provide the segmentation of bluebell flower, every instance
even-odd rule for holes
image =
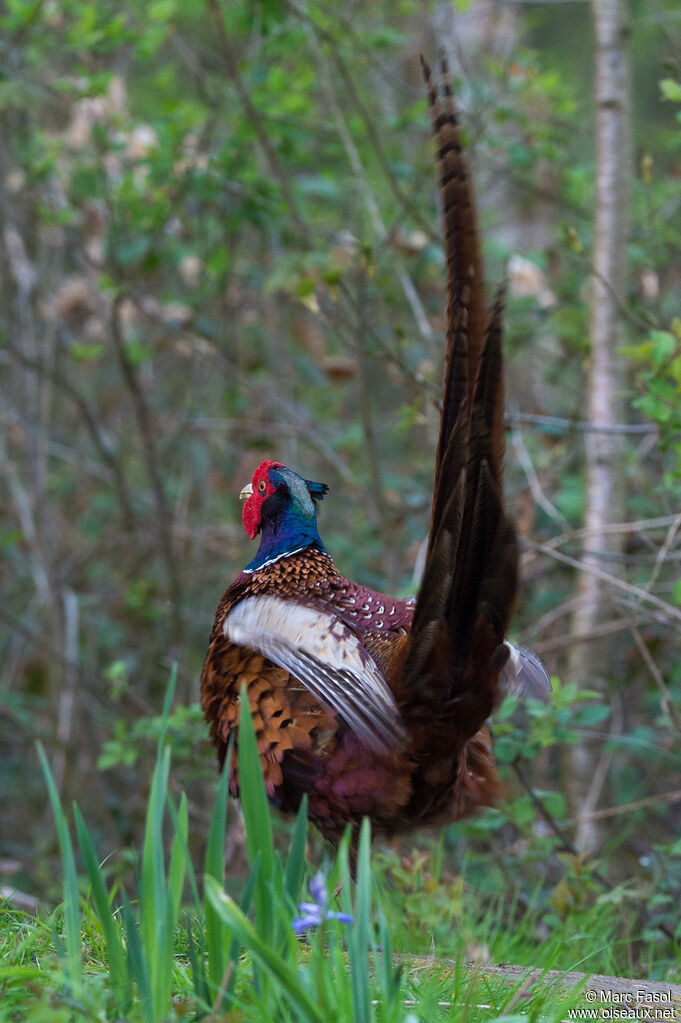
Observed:
[[[309,890],[313,901],[299,903],[298,910],[300,916],[294,919],[291,926],[295,934],[300,934],[306,930],[320,925],[325,920],[334,919],[344,923],[353,923],[353,917],[348,914],[334,911],[327,909],[328,901],[328,894],[326,882],[323,872],[319,871],[309,882]]]

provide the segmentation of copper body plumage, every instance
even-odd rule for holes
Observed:
[[[541,697],[550,686],[538,658],[504,641],[516,596],[518,555],[515,531],[503,508],[502,464],[504,451],[501,293],[487,312],[473,198],[445,65],[440,96],[424,63],[439,164],[448,288],[445,378],[431,517],[423,580],[415,601],[397,600],[342,577],[316,531],[316,505],[327,490],[275,462],[263,462],[245,489],[244,524],[250,536],[261,535],[259,554],[228,588],[218,608],[202,675],[202,705],[222,764],[231,734],[239,727],[241,687],[248,694],[268,796],[284,812],[294,812],[307,792],[310,818],[327,838],[337,844],[348,822],[355,827],[368,815],[375,830],[390,834],[455,819],[496,801],[501,791],[486,722],[504,689]],[[230,766],[230,791],[238,795],[238,742]]]

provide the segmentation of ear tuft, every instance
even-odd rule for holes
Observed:
[[[306,480],[305,481],[310,494],[314,501],[318,501],[322,499],[329,489],[327,484]]]

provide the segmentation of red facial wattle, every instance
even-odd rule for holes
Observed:
[[[252,541],[260,530],[262,502],[276,491],[269,478],[269,468],[281,467],[282,463],[271,461],[263,461],[256,470],[252,479],[252,493],[245,502],[242,511],[242,520],[246,533]]]

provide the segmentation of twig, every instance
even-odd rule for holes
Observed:
[[[49,606],[51,595],[50,581],[48,569],[41,546],[32,503],[13,462],[3,453],[3,459],[10,492],[14,503],[24,539],[31,553],[30,564],[36,591],[43,606]]]
[[[357,302],[358,318],[356,327],[358,347],[357,370],[358,403],[364,436],[366,454],[371,482],[370,495],[376,511],[381,534],[385,537],[394,535],[394,522],[385,498],[385,490],[372,409],[371,392],[368,377],[368,367],[366,355],[366,313],[365,304],[361,300]],[[396,585],[399,577],[396,546],[393,541],[385,547],[385,564],[387,578],[391,588]],[[360,278],[359,289],[365,290],[365,280]]]
[[[615,755],[615,750],[604,742],[602,752],[595,767],[586,795],[582,803],[579,816],[580,821],[585,819],[589,813],[593,812],[598,802],[610,768]],[[618,701],[614,710],[610,730],[610,736],[614,737],[621,734],[622,714],[621,701]]]
[[[543,802],[538,796],[522,771],[516,758],[511,765],[521,785],[540,814],[560,842],[563,849],[578,858],[583,855],[566,834],[553,815],[548,811]],[[612,891],[614,887],[601,872],[596,869],[591,869],[591,875],[608,891]],[[655,922],[656,927],[671,940],[675,940],[675,933],[665,922]]]
[[[626,522],[604,524],[597,532],[610,534],[642,532],[649,530],[668,527],[676,521],[677,515],[667,515],[654,518],[637,520]],[[562,533],[558,536],[545,541],[545,547],[552,548],[560,546],[561,544],[587,538],[594,535],[596,531],[594,529],[585,527],[580,529]]]
[[[637,646],[662,695],[663,708],[678,731],[681,732],[681,714],[675,704],[672,696],[657,665],[654,660],[636,625],[632,625],[631,631]]]
[[[569,522],[555,507],[546,496],[542,488],[520,430],[514,427],[512,431],[512,442],[519,462],[525,474],[532,496],[537,504],[542,508],[551,519],[560,524],[562,528],[569,527]]]
[[[289,430],[294,429],[305,438],[313,449],[317,450],[345,483],[353,486],[357,485],[356,475],[348,463],[322,435],[318,427],[314,428],[307,417],[302,415],[295,404],[281,395],[276,387],[270,387],[266,392],[267,404],[277,408]],[[192,322],[191,327],[200,336],[211,343],[211,355],[217,356],[231,377],[239,379],[239,386],[251,395],[260,396],[263,389],[250,381],[237,364],[223,349],[217,347],[211,337],[197,324]],[[152,322],[156,322],[155,318],[144,310],[137,297],[130,291],[130,296],[139,310]],[[179,328],[174,328],[164,324],[165,329],[175,330],[178,336],[185,336],[185,331]]]
[[[567,835],[556,819],[545,806],[542,800],[537,795],[532,786],[526,778],[516,758],[511,765],[521,785],[538,811],[560,842],[563,849],[578,858],[583,855]],[[598,870],[594,869],[591,874],[606,890],[611,891],[613,886]]]
[[[681,611],[670,604],[638,587],[601,570],[587,563],[571,557],[549,547],[545,544],[537,543],[526,538],[522,538],[521,543],[526,548],[549,556],[556,560],[580,571],[591,575],[616,588],[635,596],[642,602],[649,603],[661,610],[669,617],[681,622]]]
[[[585,820],[601,820],[631,813],[657,805],[681,802],[681,789],[657,795],[648,796],[636,801],[600,809],[568,819],[566,823],[571,826],[575,826]],[[504,856],[521,855],[525,853],[529,845],[529,839],[522,838],[504,847]]]
[[[68,661],[64,652],[46,638],[44,633],[30,628],[23,619],[16,616],[5,607],[0,606],[0,620],[6,624],[14,634],[20,635],[47,654],[64,668],[72,669],[80,667],[74,662]]]
[[[402,210],[421,228],[430,240],[440,244],[440,236],[423,217],[419,208],[410,196],[403,191],[395,175],[382,143],[381,138],[373,119],[356,90],[353,78],[340,52],[333,34],[311,17],[308,11],[289,0],[284,0],[284,6],[292,13],[307,24],[318,38],[324,41],[329,46],[332,58],[342,78],[345,92],[357,111],[363,122],[373,150],[389,185]]]
[[[577,633],[573,632],[566,633],[541,641],[533,643],[533,649],[539,654],[544,654],[569,647],[573,644],[595,640],[633,627],[643,620],[642,618],[629,617],[623,618],[601,624],[590,630]]]
[[[63,641],[64,656],[62,664],[62,685],[58,696],[57,732],[58,747],[54,763],[55,782],[59,791],[62,791],[67,763],[67,759],[73,727],[74,704],[80,675],[79,659],[79,616],[77,596],[71,588],[65,588],[62,592],[64,643]]]
[[[262,117],[254,105],[240,72],[238,60],[227,35],[220,7],[219,0],[207,0],[213,17],[226,70],[233,83],[268,164],[270,172],[278,184],[289,208],[291,216],[296,226],[303,234],[308,234],[307,229],[290,186],[289,181],[263,125]]]
[[[681,513],[676,515],[670,525],[664,541],[657,554],[654,567],[650,578],[644,588],[648,591],[652,588],[656,581],[673,543],[677,533],[681,527]]]
[[[165,565],[171,609],[171,646],[175,648],[181,646],[182,627],[180,579],[173,548],[172,531],[173,517],[157,461],[151,412],[134,366],[128,356],[121,330],[120,312],[123,296],[118,294],[113,303],[111,313],[111,333],[120,368],[131,398],[153,495],[158,524],[160,554]]]
[[[635,811],[663,803],[673,803],[681,800],[681,790],[674,790],[672,791],[658,795],[654,795],[632,802],[625,804],[593,811],[586,815],[580,815],[579,820],[586,816],[593,820],[598,819],[604,819]]]
[[[24,366],[37,374],[46,374],[73,402],[81,415],[94,446],[103,462],[109,469],[113,479],[120,506],[125,530],[130,533],[134,532],[137,524],[132,502],[121,466],[111,450],[100,428],[97,415],[71,381],[54,367],[47,367],[39,360],[27,355],[7,340],[5,346],[11,357]]]
[[[387,231],[369,184],[359,153],[337,102],[313,27],[308,27],[307,31],[308,39],[316,61],[323,92],[327,103],[331,111],[349,163],[357,180],[374,232],[380,241],[386,241]],[[433,332],[422,304],[412,280],[404,268],[401,259],[395,256],[395,264],[400,282],[422,337],[426,340],[432,340]]]
[[[564,601],[559,605],[533,621],[531,625],[521,633],[518,638],[523,642],[527,642],[531,637],[540,635],[548,628],[560,619],[573,612],[579,598],[573,597]]]
[[[615,562],[622,565],[648,565],[656,563],[659,558],[659,552],[638,555],[632,554],[627,554],[617,551],[607,551],[594,549],[584,546],[580,551],[582,557],[604,562]],[[667,563],[681,561],[681,549],[672,553],[667,553]],[[645,588],[647,590],[650,584],[647,583]]]
[[[223,1000],[227,990],[234,968],[234,963],[230,961],[227,965],[222,977],[220,985],[213,1004],[213,1011],[217,1012],[221,1009]]]
[[[505,420],[508,425],[512,425],[517,422],[547,427],[553,430],[560,429],[567,432],[572,431],[591,433],[620,434],[655,434],[659,431],[656,425],[647,423],[639,424],[626,424],[622,423],[608,424],[598,424],[594,422],[582,420],[574,420],[566,418],[536,414],[517,412],[511,412],[506,415]]]

